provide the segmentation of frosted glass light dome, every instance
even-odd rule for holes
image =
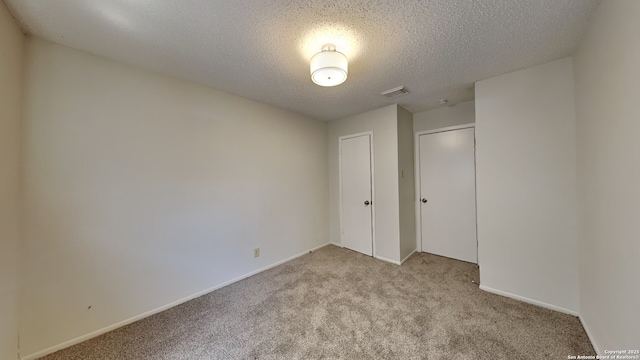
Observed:
[[[331,44],[327,44],[322,47],[322,51],[312,57],[310,63],[310,68],[311,78],[314,83],[318,85],[327,87],[334,86],[341,84],[347,79],[348,71],[348,61],[345,55],[336,51],[335,45]]]

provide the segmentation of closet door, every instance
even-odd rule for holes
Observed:
[[[422,251],[474,263],[477,263],[476,215],[475,190],[475,148],[474,127],[462,129],[419,135],[419,153],[421,237]]]
[[[340,175],[341,239],[343,247],[371,256],[373,255],[373,226],[372,178],[371,134],[365,134],[339,138],[340,156]]]

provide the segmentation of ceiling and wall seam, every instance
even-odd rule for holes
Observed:
[[[49,41],[272,105],[322,120],[340,119],[396,103],[414,113],[438,107],[437,100],[448,99],[450,105],[474,99],[473,83],[479,80],[565,57],[573,53],[589,18],[600,0],[568,1],[490,0],[467,2],[403,0],[399,2],[372,2],[360,0],[310,1],[301,2],[248,0],[241,2],[194,0],[187,5],[167,0],[148,2],[58,0],[54,1],[31,1],[5,0],[19,20],[25,32]],[[326,43],[332,43],[349,58],[349,77],[345,83],[333,88],[323,88],[313,84],[310,77],[309,60]],[[396,100],[379,96],[379,92],[404,84],[412,92]]]

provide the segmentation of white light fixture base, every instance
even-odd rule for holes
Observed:
[[[347,79],[348,71],[348,61],[345,55],[337,51],[335,45],[331,44],[324,44],[321,51],[312,57],[310,63],[310,68],[311,78],[314,83],[318,85],[327,87],[334,86],[341,84]]]

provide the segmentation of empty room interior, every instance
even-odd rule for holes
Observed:
[[[640,359],[640,91],[640,0],[416,0],[386,1],[186,0],[4,0],[0,2],[0,360],[138,359]]]

